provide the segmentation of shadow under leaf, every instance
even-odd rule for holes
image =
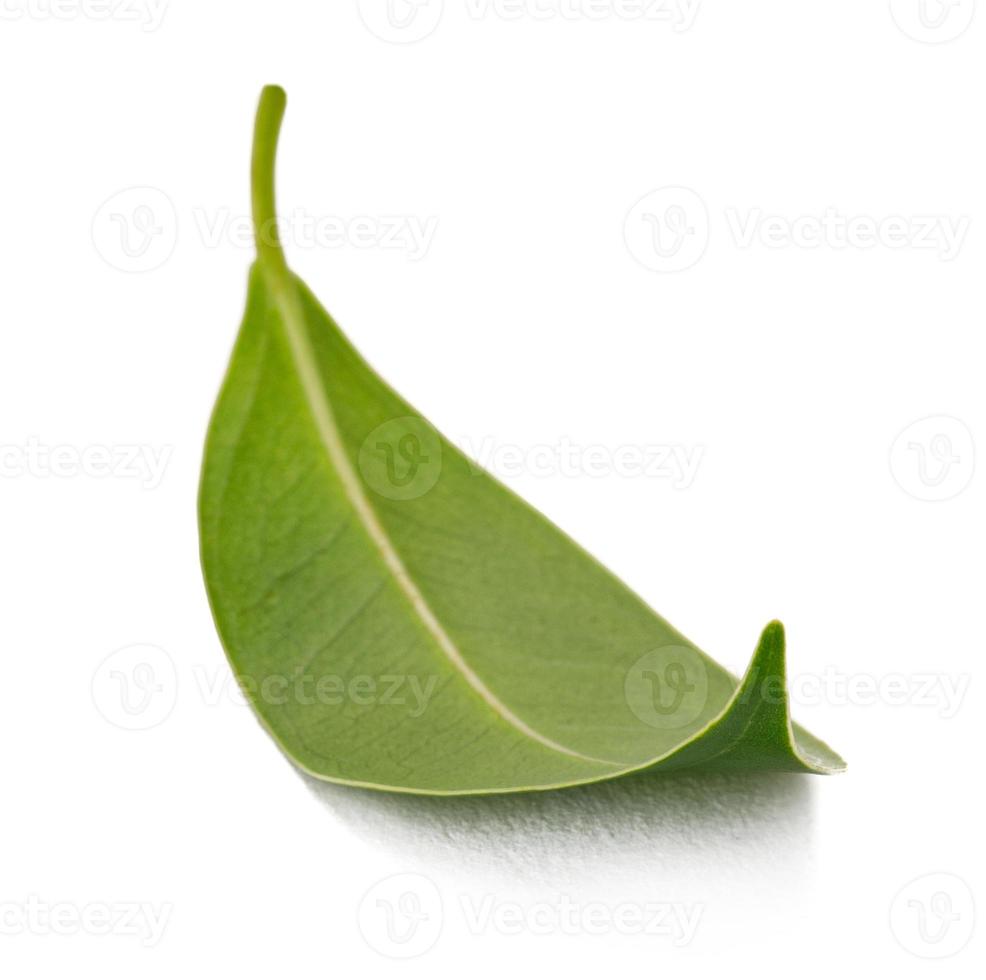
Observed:
[[[570,881],[586,882],[587,876],[610,882],[698,879],[723,881],[752,876],[802,880],[810,862],[813,830],[813,778],[785,773],[675,773],[632,776],[570,789],[491,796],[435,797],[376,792],[324,782],[299,773],[313,794],[357,835],[410,866],[421,865],[476,877],[502,877],[535,885],[563,886]]]

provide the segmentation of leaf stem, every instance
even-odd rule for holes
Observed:
[[[268,85],[263,88],[256,113],[251,168],[251,188],[254,231],[258,260],[277,272],[287,272],[287,265],[278,231],[275,195],[275,163],[278,139],[286,104],[286,93],[280,86]]]

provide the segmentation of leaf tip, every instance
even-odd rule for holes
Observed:
[[[776,619],[772,619],[764,628],[761,635],[761,641],[764,642],[768,641],[781,644],[783,646],[785,642],[785,631],[782,622]]]
[[[763,629],[754,656],[755,661],[769,660],[775,664],[782,677],[786,671],[786,636],[784,626],[780,621],[775,619],[770,621]]]

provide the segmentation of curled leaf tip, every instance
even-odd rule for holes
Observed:
[[[783,624],[778,620],[772,620],[762,630],[757,649],[776,651],[782,659],[782,665],[786,649],[786,636]]]

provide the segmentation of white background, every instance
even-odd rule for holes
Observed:
[[[970,4],[854,3],[712,2],[689,8],[600,0],[508,4],[458,0],[381,4],[172,0],[165,6],[4,0],[0,22],[2,339],[0,343],[0,588],[2,592],[0,963],[7,976],[473,976],[803,976],[886,969],[896,977],[970,978],[984,960],[969,896],[983,897],[981,728],[986,477],[973,471],[974,444],[986,437],[983,383],[986,17]],[[766,620],[786,622],[797,716],[849,760],[844,777],[685,777],[491,801],[403,799],[312,783],[297,774],[234,695],[197,567],[195,495],[204,429],[239,322],[251,250],[243,238],[252,114],[263,82],[280,82],[290,93],[279,170],[280,210],[321,220],[322,244],[288,234],[289,258],[372,363],[430,419],[589,548],[714,658],[741,671]],[[615,926],[613,910],[628,903],[699,914],[690,942]],[[618,448],[676,447],[700,462],[691,478],[615,465]],[[427,916],[408,944],[390,941],[381,915],[415,909]],[[433,229],[424,255],[381,242],[384,230]],[[559,921],[566,901],[588,930]],[[133,928],[119,916],[139,902]]]

